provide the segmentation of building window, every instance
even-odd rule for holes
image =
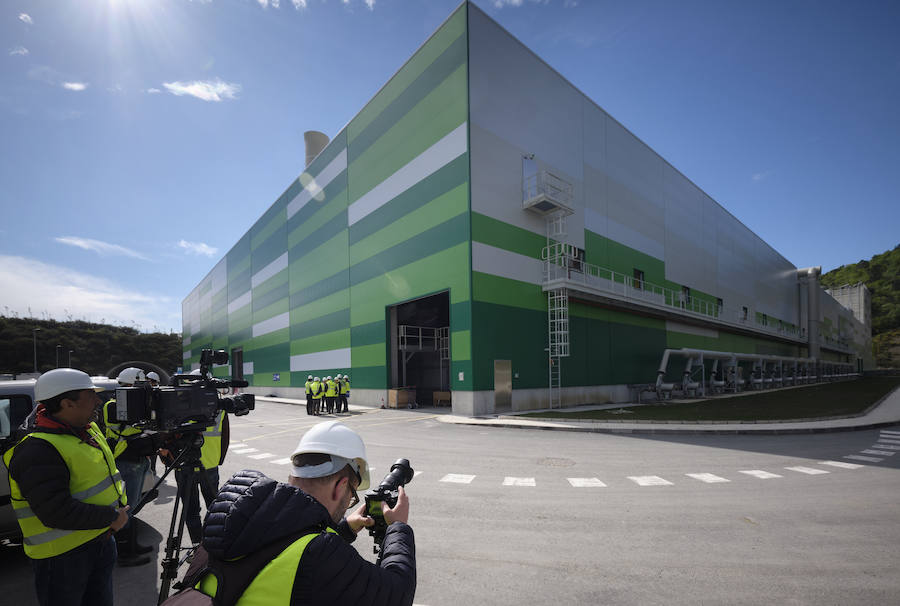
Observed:
[[[717,298],[716,301],[716,315],[717,317],[722,315],[723,310],[724,306],[724,303],[722,298]]]
[[[768,326],[768,319],[767,314],[762,314],[761,317],[761,324],[764,326]]]
[[[749,311],[748,307],[746,306],[742,306],[742,320],[745,321],[748,319]]]
[[[568,267],[571,271],[580,272],[584,272],[584,267],[585,253],[584,249],[572,247],[568,251]]]
[[[691,293],[690,288],[686,286],[682,286],[681,295],[681,304],[682,308],[691,306]]]
[[[641,269],[633,268],[633,287],[639,290],[643,290],[644,286],[644,273]]]

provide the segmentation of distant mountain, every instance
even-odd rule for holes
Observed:
[[[91,323],[84,321],[60,321],[0,316],[0,373],[20,374],[33,372],[35,362],[35,344],[37,348],[37,365],[40,373],[57,366],[57,345],[59,345],[59,366],[67,366],[71,349],[71,365],[92,375],[101,375],[121,362],[136,360],[151,362],[172,373],[183,362],[181,334],[142,333],[133,328]],[[41,329],[35,334],[32,329]]]
[[[847,284],[865,283],[870,291],[872,306],[872,329],[876,361],[879,366],[887,366],[900,367],[900,244],[894,249],[875,256],[868,260],[862,260],[855,264],[845,265],[824,274],[820,281],[826,288],[834,288]]]

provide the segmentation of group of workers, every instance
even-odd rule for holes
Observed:
[[[333,377],[327,375],[324,380],[317,376],[309,375],[305,385],[307,415],[315,415],[341,413],[349,413],[348,401],[350,394],[350,384],[348,375],[337,374]]]
[[[208,508],[205,522],[200,525],[197,485],[186,503],[187,525],[194,547],[194,559],[184,591],[198,591],[222,603],[245,602],[286,604],[386,604],[412,605],[416,584],[414,533],[407,523],[410,502],[401,486],[395,507],[382,503],[382,513],[388,525],[377,563],[368,562],[350,545],[359,531],[376,523],[356,494],[371,484],[365,446],[359,434],[337,421],[319,423],[304,434],[291,456],[292,467],[287,483],[279,483],[256,471],[241,471],[218,489],[218,469],[227,450],[228,421],[223,411],[203,433],[205,450],[200,455],[199,484]],[[138,545],[129,509],[139,502],[150,455],[169,456],[166,437],[121,424],[108,417],[112,401],[102,404],[90,375],[67,367],[46,372],[36,380],[34,422],[2,457],[9,471],[11,501],[22,532],[25,553],[32,560],[38,601],[41,606],[113,606],[113,566],[145,564],[152,547]],[[120,386],[136,385],[151,378],[134,367],[119,374]],[[340,397],[346,375],[326,379],[325,399]],[[163,604],[185,596],[175,595]]]

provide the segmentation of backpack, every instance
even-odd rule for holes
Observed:
[[[222,560],[210,556],[201,544],[196,550],[191,564],[183,579],[174,586],[179,591],[169,597],[159,606],[234,606],[250,584],[268,563],[298,539],[310,533],[309,529],[280,539],[253,553],[233,561]],[[216,596],[210,596],[194,588],[208,573],[216,577],[217,583]]]

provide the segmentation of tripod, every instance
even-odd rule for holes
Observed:
[[[167,599],[173,580],[177,578],[183,536],[186,523],[186,507],[193,493],[193,488],[199,481],[195,470],[200,464],[200,450],[204,440],[202,434],[204,427],[189,426],[178,428],[182,435],[175,440],[172,450],[181,448],[171,464],[166,466],[165,471],[146,496],[156,493],[159,486],[174,468],[184,472],[184,480],[178,483],[178,489],[171,517],[169,530],[166,541],[165,556],[162,563],[161,581],[158,605]],[[150,499],[145,498],[133,510],[132,515],[136,515]]]

